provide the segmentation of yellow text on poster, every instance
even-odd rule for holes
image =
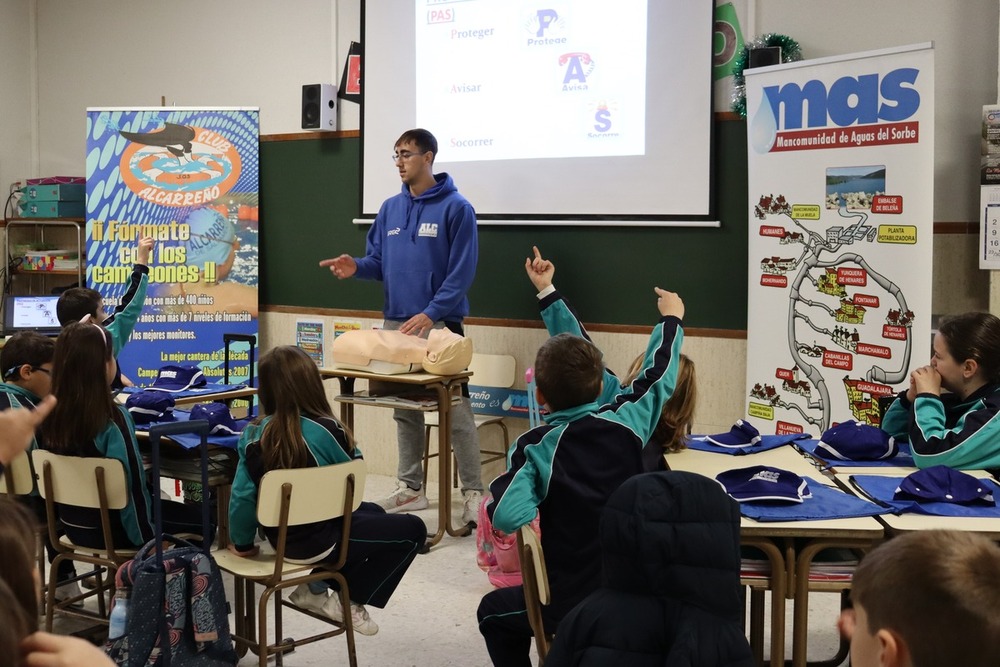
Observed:
[[[750,402],[748,408],[748,416],[763,419],[770,420],[774,420],[774,410],[773,406],[766,405],[758,403]]]
[[[877,241],[880,243],[903,244],[913,245],[917,243],[917,230],[916,226],[910,225],[880,225],[878,229],[878,234]]]
[[[804,204],[793,204],[792,207],[791,217],[794,219],[803,220],[820,220],[820,205]]]

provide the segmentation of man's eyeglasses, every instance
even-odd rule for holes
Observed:
[[[31,366],[32,371],[39,371],[51,376],[52,371],[49,369],[43,368],[39,366]]]
[[[392,159],[393,163],[401,161],[405,161],[415,156],[423,155],[423,153],[406,151],[401,151],[392,155]]]

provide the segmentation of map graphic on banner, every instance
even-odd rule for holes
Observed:
[[[911,370],[929,363],[933,205],[933,50],[924,46],[817,60],[747,71],[749,206],[749,304],[746,413],[765,433],[822,432],[834,424],[850,419],[877,425],[882,421],[879,400],[908,387]]]
[[[101,293],[109,310],[119,303],[132,269],[139,240],[148,235],[154,239],[145,304],[133,335],[118,358],[124,375],[138,385],[149,386],[163,365],[197,365],[210,382],[223,382],[224,334],[258,335],[258,157],[259,113],[257,109],[167,108],[117,109],[87,109],[87,180],[86,265],[87,285]],[[230,352],[229,385],[247,382],[249,375],[249,351],[246,343],[237,343]]]

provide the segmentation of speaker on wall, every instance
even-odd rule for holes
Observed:
[[[747,68],[753,68],[781,64],[782,50],[780,46],[767,46],[769,47],[750,48]]]
[[[311,130],[333,131],[337,129],[336,112],[336,105],[337,87],[331,84],[304,84],[302,88],[301,121],[302,129]]]

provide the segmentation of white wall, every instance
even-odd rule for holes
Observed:
[[[31,113],[32,103],[30,47],[30,36],[33,25],[29,19],[29,4],[24,0],[0,0],[0,77],[0,193],[5,202],[8,192],[8,187],[13,181],[25,178],[31,172]]]
[[[339,83],[340,70],[336,65],[336,32],[333,0],[172,0],[165,2],[118,0],[88,0],[74,3],[61,0],[36,0],[38,8],[39,169],[42,174],[84,174],[85,108],[99,106],[160,106],[162,95],[170,106],[260,106],[262,134],[300,132],[301,86],[306,83]]]

